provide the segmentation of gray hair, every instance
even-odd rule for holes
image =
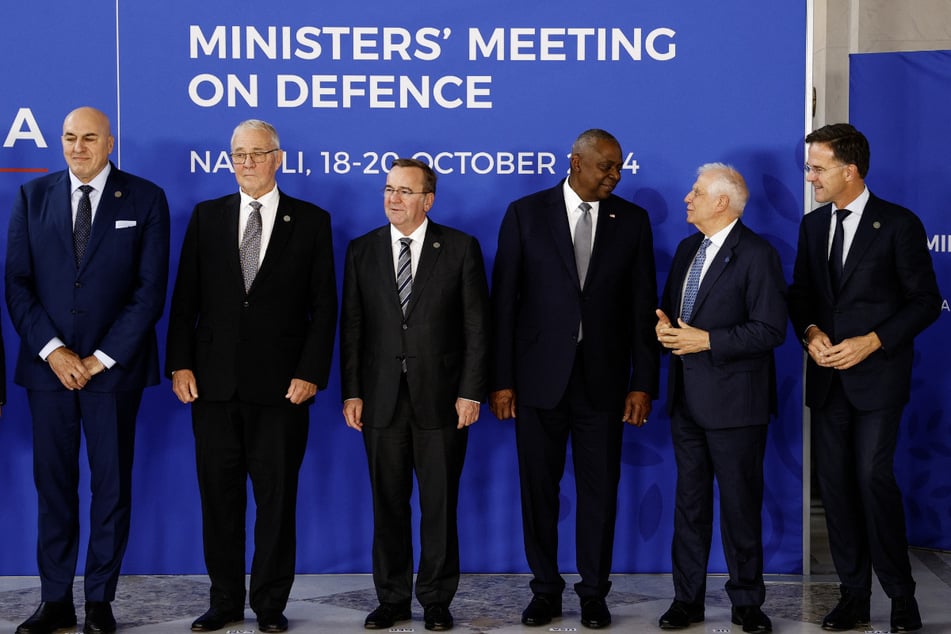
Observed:
[[[697,175],[709,174],[711,181],[709,185],[709,193],[715,196],[726,195],[730,202],[730,207],[741,217],[749,198],[749,192],[743,176],[732,166],[719,162],[706,163],[697,169]]]
[[[257,119],[250,119],[241,122],[234,129],[231,139],[231,145],[233,148],[235,136],[241,131],[247,129],[258,130],[262,130],[267,133],[270,137],[275,149],[280,149],[280,143],[279,136],[274,126],[265,121]]]

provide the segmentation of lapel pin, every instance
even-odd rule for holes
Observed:
[[[122,197],[122,193],[121,191],[117,191],[114,193],[114,197],[116,198],[120,198]]]
[[[433,247],[437,249],[441,247],[441,244],[438,242],[434,242],[433,245]]]
[[[288,215],[284,215],[283,217],[283,221],[285,222],[289,222],[291,221],[291,217]]]
[[[879,221],[875,221],[872,226],[873,226],[874,229],[878,229],[881,227],[881,223]]]

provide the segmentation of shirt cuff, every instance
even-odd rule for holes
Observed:
[[[44,362],[47,361],[49,355],[56,349],[60,347],[64,347],[66,345],[58,337],[54,337],[41,349],[38,355]]]

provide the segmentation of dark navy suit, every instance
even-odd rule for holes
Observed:
[[[77,269],[73,247],[69,175],[66,170],[36,179],[22,186],[11,213],[6,266],[6,300],[12,320],[21,340],[14,381],[28,390],[34,428],[34,474],[39,500],[38,560],[43,601],[72,601],[72,583],[79,549],[78,458],[81,428],[86,438],[93,491],[85,575],[86,601],[112,601],[129,530],[131,474],[135,420],[143,388],[159,382],[158,352],[154,327],[163,310],[166,290],[169,243],[169,214],[165,195],[158,186],[112,167],[98,204],[85,257]],[[93,377],[81,391],[69,392],[38,354],[55,336],[82,358],[98,349],[116,361],[113,367]]]
[[[668,410],[678,471],[672,553],[672,568],[676,599],[695,605],[703,605],[713,522],[713,485],[715,477],[720,491],[720,522],[724,553],[730,577],[725,587],[734,606],[760,606],[764,599],[762,536],[763,463],[768,420],[776,411],[776,392],[773,350],[784,341],[787,316],[784,279],[778,254],[767,242],[737,220],[703,277],[689,325],[709,332],[710,350],[669,358]],[[692,261],[704,236],[698,232],[679,243],[662,297],[661,308],[674,324],[681,311],[682,290]]]
[[[914,337],[939,316],[941,302],[923,225],[911,211],[870,194],[845,261],[839,293],[833,293],[828,271],[829,233],[832,205],[825,205],[806,215],[801,224],[793,282],[790,288],[790,315],[797,334],[803,336],[807,327],[814,324],[836,344],[847,338],[875,332],[883,347],[846,371],[820,367],[809,357],[806,372],[806,405],[810,407],[817,474],[827,519],[832,556],[842,584],[852,595],[869,596],[873,566],[889,598],[914,595],[900,491],[894,478],[893,461],[902,410],[910,395]]]
[[[557,566],[559,503],[559,485],[563,472],[569,435],[572,442],[577,492],[576,555],[581,581],[575,588],[581,599],[602,598],[609,592],[625,399],[630,390],[657,394],[659,357],[654,333],[656,286],[650,222],[645,210],[614,195],[600,201],[594,244],[583,290],[579,283],[562,184],[512,202],[500,227],[492,290],[494,341],[492,390],[514,389],[516,396],[516,435],[519,457],[524,538],[527,559],[534,576],[531,586],[533,593],[560,595],[565,585]],[[583,339],[578,343],[579,325],[583,320]]]

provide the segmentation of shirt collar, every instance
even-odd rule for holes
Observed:
[[[276,211],[279,201],[279,191],[276,185],[272,190],[256,199],[253,198],[242,190],[239,190],[241,198],[241,209],[245,211],[251,201],[256,200],[262,204],[262,208],[269,211]]]
[[[719,231],[711,236],[706,236],[718,249],[721,248],[725,240],[739,220],[737,217],[736,219]]]
[[[569,184],[569,179],[565,178],[563,185],[563,193],[567,210],[569,213],[577,211],[578,208],[583,201],[579,195],[573,190]],[[600,201],[587,201],[591,207],[590,211],[594,213],[598,211]]]
[[[391,241],[394,245],[398,243],[401,238],[409,238],[413,241],[412,244],[421,244],[425,237],[425,235],[428,225],[428,217],[425,217],[421,225],[409,235],[405,236],[394,226],[390,223],[390,231]]]
[[[111,162],[107,162],[104,168],[91,180],[87,183],[84,183],[71,172],[68,169],[71,184],[70,193],[75,192],[81,185],[90,185],[97,192],[101,193],[104,189],[106,182],[111,171]]]
[[[861,216],[870,198],[870,192],[866,185],[861,194],[843,208],[848,210],[857,217]],[[838,207],[833,202],[832,209],[833,212],[837,211]]]

